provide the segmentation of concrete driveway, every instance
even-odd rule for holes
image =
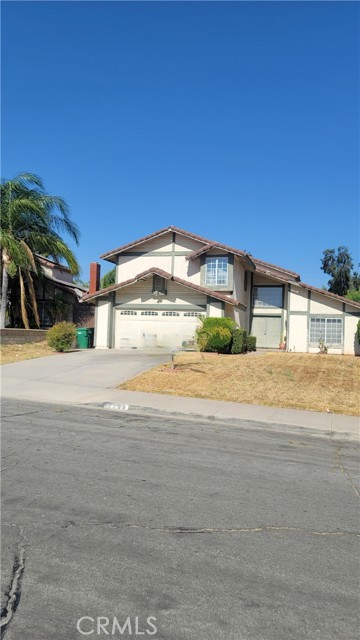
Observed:
[[[1,368],[1,387],[3,396],[36,401],[79,403],[99,402],[107,399],[104,395],[104,389],[110,389],[143,371],[170,360],[171,355],[167,352],[152,351],[98,350],[92,349],[56,355],[4,365]]]

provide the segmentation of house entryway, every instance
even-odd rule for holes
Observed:
[[[278,349],[281,338],[281,332],[282,320],[281,316],[272,317],[270,316],[253,316],[251,334],[257,338],[257,342],[256,343],[258,348],[274,348]]]

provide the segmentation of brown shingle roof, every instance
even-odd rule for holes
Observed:
[[[334,299],[360,309],[360,302],[355,301],[322,289],[317,288],[302,282],[299,282],[298,285],[306,289]]]
[[[101,297],[117,290],[135,283],[142,279],[155,274],[172,281],[205,294],[212,297],[228,303],[234,306],[238,306],[244,309],[247,308],[237,300],[229,297],[223,294],[202,286],[195,284],[172,275],[167,272],[155,267],[153,267],[136,275],[135,277],[114,285],[105,288],[90,294],[85,294],[82,299],[84,301],[88,301],[98,297]]]
[[[101,255],[100,259],[106,259],[112,262],[116,255],[145,242],[168,232],[175,232],[202,242],[205,246],[190,253],[186,258],[192,259],[200,255],[211,248],[216,247],[245,258],[260,271],[264,273],[272,269],[288,275],[293,276],[296,280],[300,280],[300,275],[297,273],[273,264],[255,258],[244,251],[237,249],[225,244],[210,240],[202,236],[187,231],[172,225],[142,237],[135,241],[128,243]]]
[[[257,270],[261,271],[261,272],[265,273],[272,270],[276,271],[293,276],[295,279],[300,281],[300,274],[267,262],[258,259],[251,256],[252,259],[255,264]]]
[[[234,249],[228,246],[208,239],[202,236],[187,231],[175,226],[169,226],[132,242],[105,253],[100,256],[101,259],[109,259],[114,256],[125,251],[130,248],[159,236],[167,232],[174,232],[199,241],[204,243],[206,245],[211,245],[228,250],[251,260],[248,254],[242,250]]]

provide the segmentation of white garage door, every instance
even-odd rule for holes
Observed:
[[[172,349],[184,346],[184,344],[195,340],[195,334],[196,328],[200,325],[199,316],[205,315],[205,312],[167,311],[133,309],[135,310],[116,310],[115,323],[115,348],[154,348],[159,347]]]
[[[258,317],[254,316],[252,322],[252,327],[251,334],[257,337],[256,345],[260,348],[278,348],[281,338],[281,324],[282,320],[281,317],[268,317],[262,316]]]

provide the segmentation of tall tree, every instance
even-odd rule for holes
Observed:
[[[1,224],[0,235],[1,257],[1,295],[0,328],[4,328],[7,304],[9,277],[19,276],[20,286],[20,298],[22,319],[25,327],[29,329],[29,324],[26,306],[26,287],[36,323],[39,327],[39,319],[33,282],[33,274],[41,274],[41,268],[36,254],[41,254],[51,258],[56,261],[65,260],[74,275],[78,275],[80,270],[76,257],[59,233],[64,232],[78,244],[80,234],[77,226],[70,218],[68,204],[60,197],[51,195],[46,193],[41,179],[37,175],[29,173],[19,173],[13,180],[1,180]]]
[[[344,246],[340,246],[337,250],[333,249],[326,249],[323,253],[323,257],[321,261],[321,269],[327,274],[331,276],[328,282],[329,291],[341,296],[345,296],[349,289],[352,283],[352,279],[358,277],[357,273],[352,274],[353,264],[352,258],[348,248]]]

